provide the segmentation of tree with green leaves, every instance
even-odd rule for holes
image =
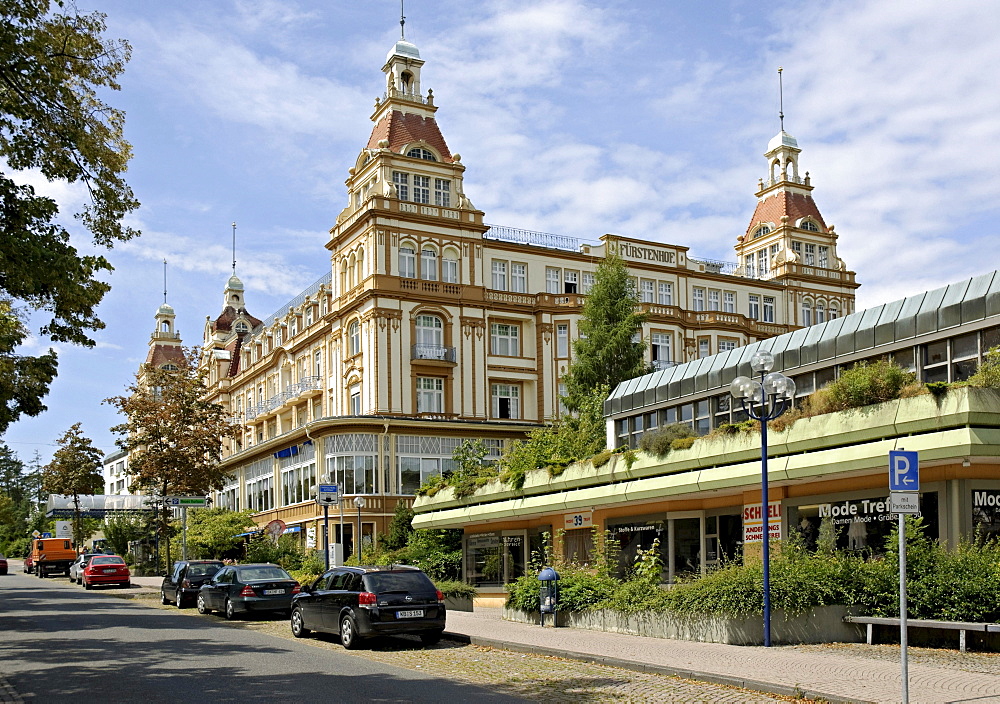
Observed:
[[[228,553],[242,547],[245,542],[241,534],[257,527],[252,517],[253,511],[234,511],[222,508],[188,510],[187,543],[189,552],[199,558],[208,559],[219,559],[226,557]]]
[[[111,429],[120,436],[116,444],[129,454],[128,474],[131,478],[130,488],[161,497],[177,495],[204,495],[223,486],[228,473],[219,466],[223,448],[223,439],[239,437],[240,427],[232,423],[229,410],[220,404],[206,400],[208,367],[198,367],[198,349],[185,349],[183,356],[166,369],[144,364],[124,395],[105,399],[126,417],[125,422]],[[160,504],[159,528],[161,539],[169,532],[170,510],[165,501]],[[170,565],[170,547],[167,541],[167,564]]]
[[[146,521],[141,513],[128,511],[115,511],[105,515],[103,522],[103,532],[109,548],[117,555],[124,556],[129,553],[130,544],[143,538],[146,534]]]
[[[76,216],[97,246],[108,248],[139,233],[124,224],[124,217],[139,205],[123,178],[132,150],[123,136],[124,114],[103,101],[102,93],[120,88],[117,81],[132,51],[127,42],[105,38],[105,14],[81,14],[71,0],[8,0],[0,5],[0,207],[0,433],[21,415],[35,416],[46,409],[42,402],[58,369],[55,350],[34,357],[16,353],[30,333],[26,321],[41,310],[49,319],[38,332],[52,341],[94,346],[89,332],[105,327],[95,310],[110,286],[99,278],[113,269],[106,258],[97,254],[81,254],[70,242],[70,231],[63,225],[57,202],[26,183],[29,174],[39,174],[51,182],[83,185],[89,201]]]
[[[72,497],[74,506],[73,525],[73,534],[74,544],[79,548],[89,535],[85,535],[80,509],[80,496],[100,493],[104,486],[102,467],[103,453],[83,434],[81,423],[76,423],[58,439],[59,448],[55,452],[51,461],[43,470],[43,487],[46,492],[64,495]]]
[[[623,259],[615,251],[610,251],[597,267],[594,284],[582,309],[579,324],[579,338],[573,342],[574,357],[565,379],[567,390],[565,404],[571,411],[579,410],[587,398],[603,385],[612,390],[621,382],[648,372],[649,368],[644,362],[645,344],[636,338],[648,316],[638,309],[639,302],[634,281]]]

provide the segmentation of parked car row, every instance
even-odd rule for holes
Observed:
[[[218,611],[231,620],[247,612],[285,612],[289,614],[292,633],[296,637],[306,637],[313,631],[330,633],[339,637],[344,648],[355,648],[363,639],[382,635],[417,634],[425,644],[433,644],[441,639],[446,623],[446,609],[443,595],[420,569],[407,566],[370,567],[340,567],[329,570],[309,585],[301,585],[282,568],[272,564],[225,565],[217,560],[178,561],[170,574],[164,577],[160,590],[162,604],[176,604],[180,609],[193,601],[201,614]]]

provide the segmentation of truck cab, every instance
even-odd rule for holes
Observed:
[[[69,569],[76,558],[76,553],[71,540],[60,538],[38,538],[33,541],[31,554],[34,569],[40,578],[45,578],[54,573],[60,573],[69,574]]]

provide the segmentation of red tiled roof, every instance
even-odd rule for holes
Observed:
[[[238,374],[240,366],[240,352],[242,347],[242,343],[246,335],[237,335],[225,348],[231,352],[231,358],[227,376],[234,377]]]
[[[238,310],[231,306],[226,306],[222,313],[214,322],[212,326],[214,331],[222,331],[226,332],[231,331],[233,323],[241,316],[246,318],[249,321],[251,329],[261,324],[261,321],[248,313],[244,307]]]
[[[808,195],[783,191],[769,195],[762,200],[758,201],[755,211],[744,237],[752,231],[761,222],[771,222],[777,227],[781,225],[781,217],[786,214],[789,218],[789,223],[793,224],[801,218],[807,216],[813,217],[824,232],[827,227],[812,197]]]
[[[451,153],[433,117],[425,117],[414,114],[404,114],[399,111],[391,111],[384,116],[374,127],[366,148],[376,149],[380,140],[388,140],[390,149],[397,153],[401,153],[404,146],[419,141],[423,141],[440,154],[443,162],[452,162]]]
[[[156,367],[160,367],[167,363],[176,363],[184,359],[184,355],[183,348],[178,345],[170,345],[156,344],[150,348],[147,356],[146,363]]]

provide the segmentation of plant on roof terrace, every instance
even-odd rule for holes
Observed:
[[[655,430],[644,433],[641,437],[639,445],[640,449],[648,453],[661,457],[668,455],[671,449],[678,449],[673,446],[676,440],[690,438],[694,439],[695,431],[685,423],[674,423]]]
[[[983,362],[975,373],[968,380],[968,384],[971,386],[1000,389],[1000,346],[994,346],[987,351]]]

